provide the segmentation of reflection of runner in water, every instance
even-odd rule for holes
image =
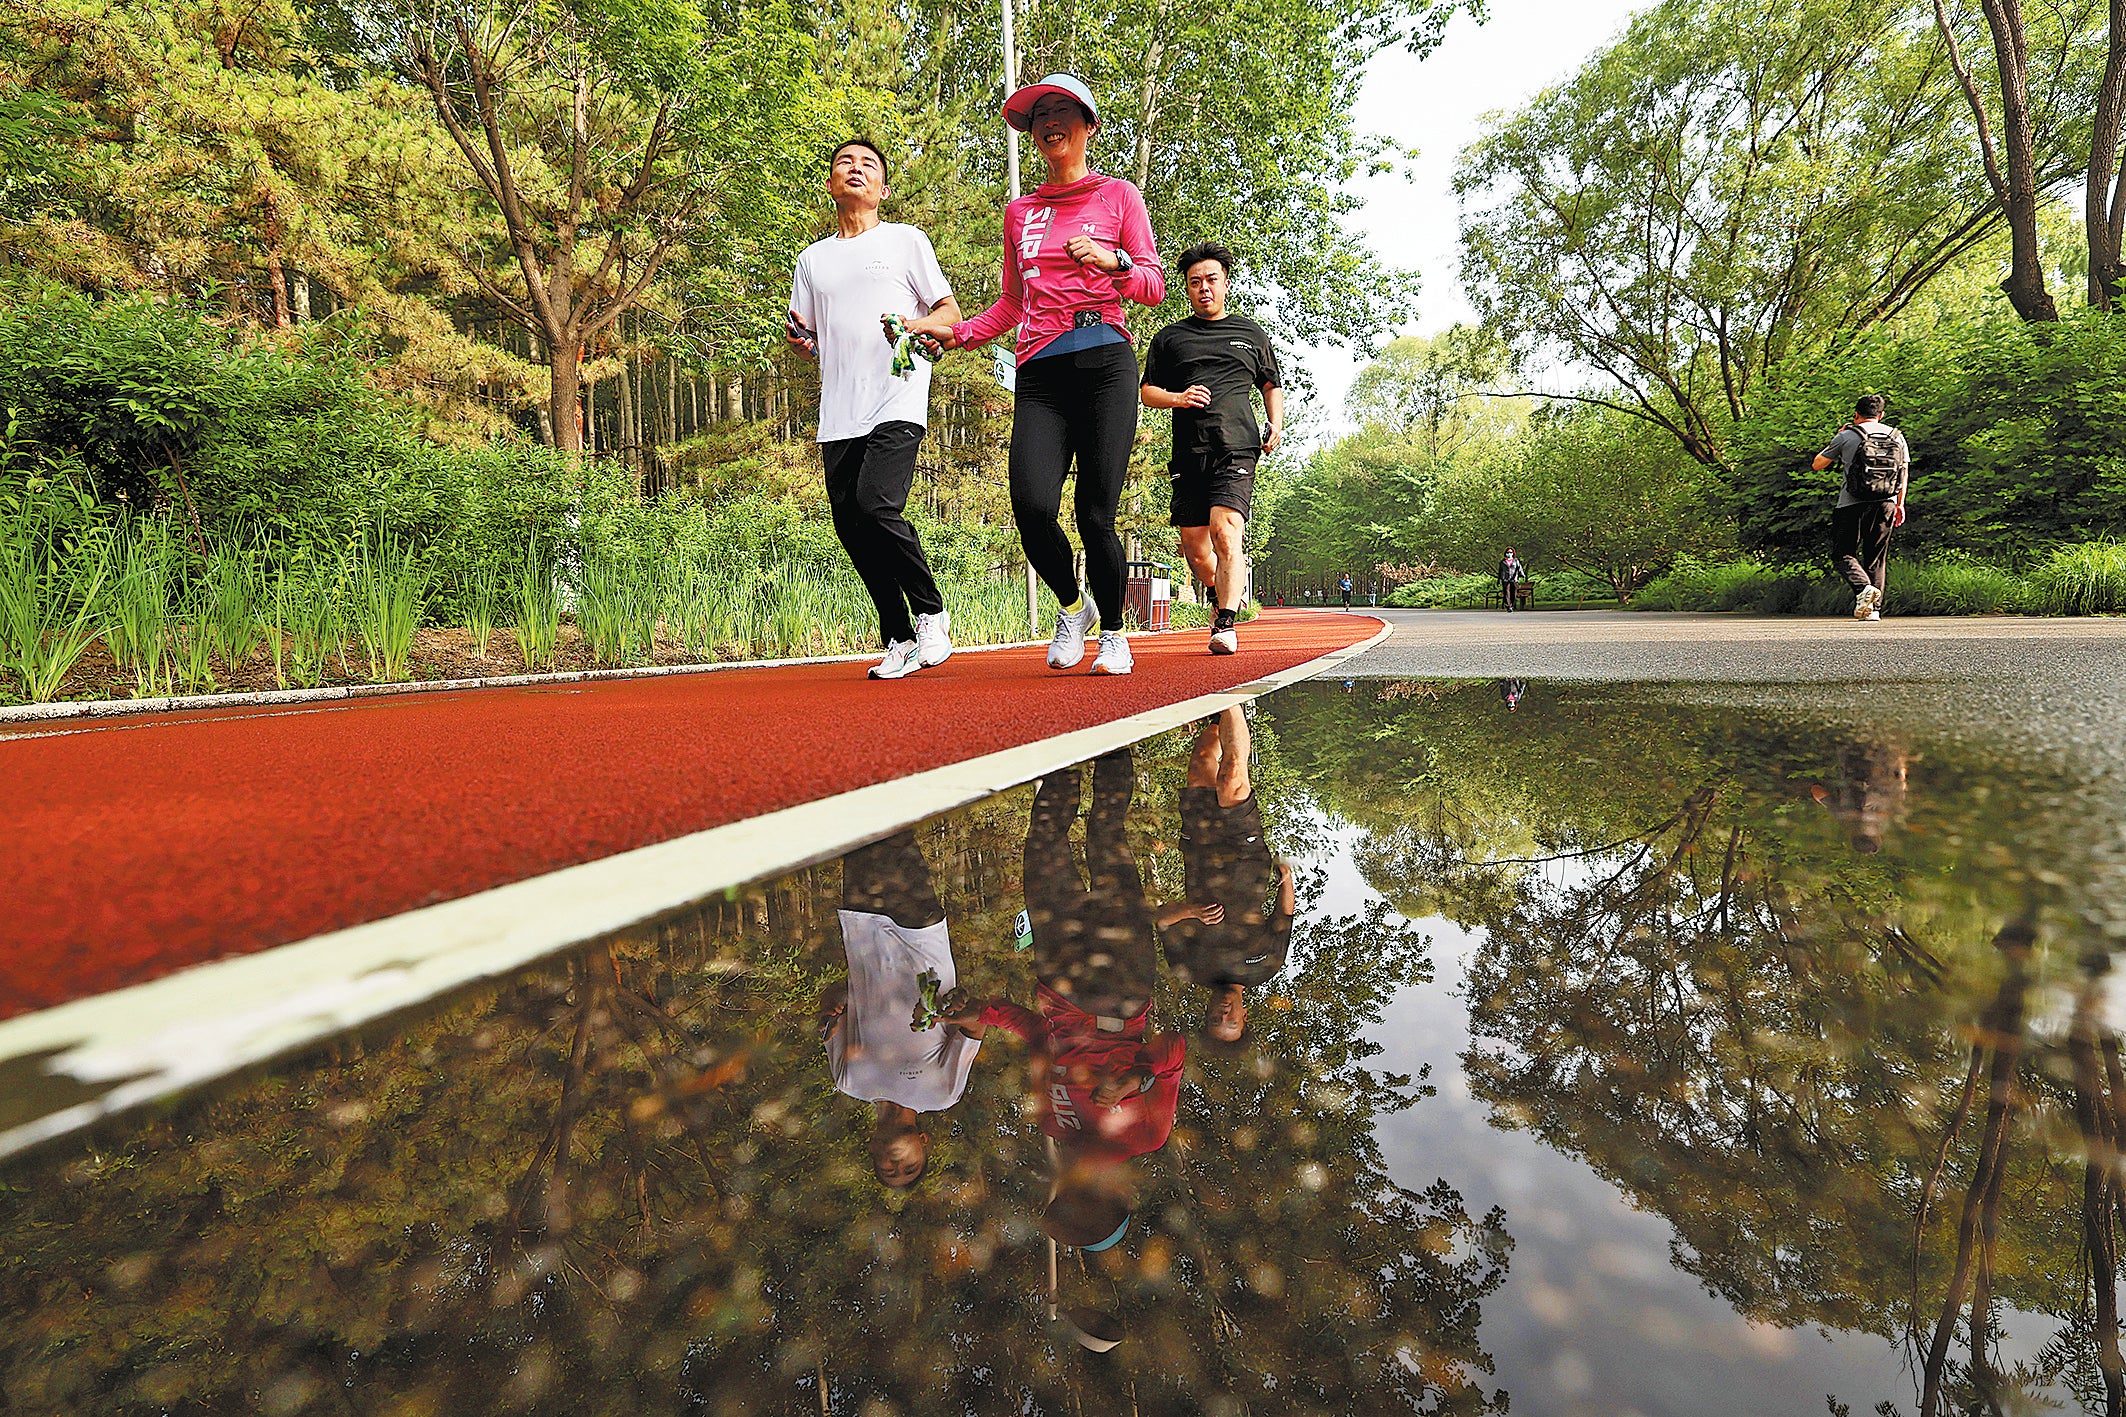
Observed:
[[[1127,1225],[1132,1187],[1123,1162],[1164,1146],[1173,1124],[1186,1048],[1181,1036],[1150,1031],[1150,1005],[1157,965],[1150,908],[1123,830],[1134,787],[1134,761],[1127,748],[1096,760],[1086,837],[1087,877],[1080,878],[1069,837],[1079,809],[1080,776],[1076,769],[1048,776],[1039,785],[1028,831],[1024,877],[1038,979],[1035,1010],[998,999],[972,1005],[953,1020],[978,1039],[994,1026],[1025,1039],[1032,1047],[1029,1069],[1042,1131],[1059,1144],[1058,1177],[1043,1223],[1049,1236],[1081,1249],[1102,1249],[1120,1239]]]
[[[1211,991],[1205,1014],[1206,1033],[1214,1043],[1232,1047],[1244,1040],[1247,1024],[1246,988],[1274,977],[1287,962],[1295,903],[1292,865],[1273,856],[1265,840],[1263,819],[1249,777],[1250,733],[1240,707],[1228,708],[1199,732],[1180,799],[1181,839],[1187,899],[1159,913],[1167,964],[1176,974]]]
[[[1838,776],[1834,787],[1813,786],[1811,792],[1849,832],[1854,850],[1863,854],[1880,853],[1886,829],[1903,819],[1908,769],[1908,756],[1901,747],[1882,743],[1853,743],[1839,750]]]
[[[915,1185],[927,1170],[930,1140],[918,1114],[949,1109],[963,1094],[980,1042],[950,1023],[919,1031],[911,1028],[920,996],[919,974],[935,971],[941,992],[954,988],[957,979],[945,918],[913,834],[905,831],[844,857],[844,908],[838,913],[848,962],[848,980],[823,994],[820,1009],[829,1064],[837,1091],[874,1104],[875,1128],[869,1151],[880,1182],[898,1190]]]
[[[1526,681],[1518,678],[1511,678],[1498,681],[1501,700],[1510,711],[1517,709],[1518,703],[1526,693],[1527,687]]]

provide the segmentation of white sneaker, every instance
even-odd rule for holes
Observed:
[[[1871,610],[1862,619],[1864,623],[1869,623],[1880,622],[1881,618],[1880,612]]]
[[[1210,653],[1217,655],[1230,655],[1237,652],[1237,631],[1231,627],[1220,630],[1214,630],[1210,638],[1209,647]]]
[[[1860,590],[1856,596],[1853,614],[1856,620],[1879,619],[1879,606],[1882,599],[1882,590],[1871,585]]]
[[[1098,649],[1092,673],[1098,675],[1127,675],[1133,670],[1133,657],[1126,634],[1120,631],[1104,631],[1099,636]]]
[[[1081,607],[1076,613],[1059,612],[1054,633],[1047,655],[1047,665],[1054,669],[1066,669],[1076,666],[1084,657],[1086,639],[1097,621],[1097,611],[1088,597],[1081,596]]]
[[[928,668],[942,663],[952,655],[954,649],[949,637],[951,617],[949,611],[918,614],[915,619],[915,642],[921,667]]]
[[[924,667],[915,641],[894,641],[889,646],[883,660],[869,671],[869,678],[881,680],[893,680],[909,676]]]

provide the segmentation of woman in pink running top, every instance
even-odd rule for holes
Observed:
[[[1091,172],[1086,149],[1099,121],[1090,91],[1071,75],[1057,74],[1012,94],[1003,113],[1011,128],[1030,133],[1048,166],[1048,181],[1007,207],[1001,297],[988,310],[958,324],[930,316],[910,324],[953,348],[973,347],[1019,326],[1015,410],[1008,469],[1014,514],[1028,560],[1062,605],[1047,659],[1053,669],[1071,668],[1083,660],[1087,635],[1097,617],[1101,635],[1092,673],[1128,674],[1133,660],[1122,630],[1126,563],[1115,523],[1138,417],[1138,364],[1121,316],[1123,299],[1155,307],[1166,297],[1164,276],[1142,194],[1131,182]],[[1081,593],[1058,511],[1074,454],[1076,462],[1075,518],[1085,553],[1088,585]]]

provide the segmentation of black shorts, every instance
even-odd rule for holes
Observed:
[[[1259,454],[1251,453],[1177,454],[1170,465],[1171,493],[1170,524],[1177,527],[1209,526],[1211,507],[1222,506],[1237,511],[1244,520],[1251,514],[1252,493]]]

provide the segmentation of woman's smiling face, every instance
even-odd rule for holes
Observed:
[[[1083,153],[1093,130],[1081,105],[1067,96],[1050,92],[1037,100],[1030,112],[1029,131],[1039,149],[1052,164],[1065,164],[1072,158]]]

